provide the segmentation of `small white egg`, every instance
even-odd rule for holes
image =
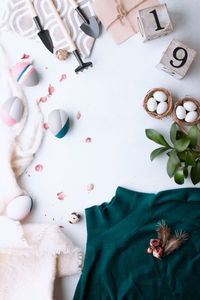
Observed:
[[[166,94],[164,92],[160,91],[156,91],[153,95],[153,97],[154,97],[156,101],[161,102],[163,102],[167,100],[168,98]]]
[[[197,108],[196,104],[194,102],[190,101],[186,101],[186,103],[185,101],[183,105],[186,110],[190,112],[191,111],[195,111]]]
[[[155,99],[153,97],[149,98],[149,99],[147,103],[147,107],[150,112],[152,112],[156,111],[157,107],[157,103]]]
[[[198,115],[196,111],[190,111],[192,112],[188,112],[185,118],[185,121],[189,123],[190,122],[195,122],[193,121],[197,120]]]
[[[184,107],[182,105],[178,105],[180,106],[177,106],[176,111],[176,115],[179,120],[181,120],[185,119],[186,115],[186,111]]]
[[[168,108],[168,106],[167,102],[160,102],[157,107],[157,111],[156,109],[157,113],[157,114],[161,115],[161,114],[165,113]]]
[[[23,196],[21,196],[17,197],[8,204],[6,211],[6,215],[10,218],[16,221],[20,221],[27,217],[30,212],[32,208],[32,204],[33,204],[32,200],[29,196],[25,195]]]

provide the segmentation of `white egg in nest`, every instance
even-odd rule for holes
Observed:
[[[167,102],[160,102],[157,107],[157,111],[156,109],[157,113],[157,114],[161,115],[167,111],[168,107],[168,106]]]
[[[188,112],[185,118],[185,121],[189,123],[193,122],[197,120],[198,114],[196,111],[191,111],[189,112]]]
[[[186,112],[185,108],[181,105],[179,105],[178,107],[177,105],[176,111],[176,115],[179,120],[182,120],[186,118]]]
[[[196,104],[194,102],[190,101],[185,101],[187,102],[184,102],[183,106],[187,111],[192,112],[190,111],[195,111],[197,108]]]
[[[159,102],[163,102],[167,101],[168,97],[164,92],[160,91],[156,91],[153,95],[154,99]]]
[[[148,99],[147,103],[147,107],[150,112],[152,112],[156,111],[157,107],[157,103],[155,99],[152,97]]]

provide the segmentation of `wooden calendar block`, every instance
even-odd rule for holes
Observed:
[[[137,19],[139,30],[143,38],[143,41],[146,41],[154,39],[168,34],[172,32],[173,31],[173,27],[169,16],[166,4],[163,4],[159,5],[139,10],[138,14]]]
[[[191,65],[197,53],[195,50],[190,48],[186,45],[179,41],[175,39],[172,39],[172,40],[165,51],[164,52],[160,61],[156,68],[158,68],[164,71],[177,78],[177,79],[181,79],[185,76]]]

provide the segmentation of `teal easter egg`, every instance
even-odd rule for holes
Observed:
[[[58,138],[60,139],[64,137],[67,133],[69,129],[70,125],[69,117],[65,111],[60,109],[55,109],[57,110],[54,110],[49,114],[48,121],[49,128],[53,135]]]

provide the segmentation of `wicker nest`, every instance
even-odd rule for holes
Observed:
[[[144,99],[143,106],[147,113],[152,117],[157,119],[161,119],[169,115],[173,109],[173,101],[172,96],[169,91],[163,88],[155,88],[151,90],[147,93],[147,94]],[[147,107],[147,103],[150,98],[154,96],[152,95],[157,91],[161,91],[165,93],[168,97],[168,100],[166,101],[168,104],[168,109],[162,114],[157,114],[157,112],[150,112]]]
[[[183,98],[176,102],[176,103],[173,110],[173,117],[176,123],[181,125],[184,126],[191,126],[199,123],[200,121],[200,105],[199,101],[194,98],[188,97],[184,97],[186,98]],[[186,101],[190,101],[192,102],[197,106],[197,110],[196,111],[198,115],[197,119],[193,122],[186,122],[185,120],[181,120],[177,118],[176,113],[176,108],[180,105],[182,105],[183,107],[184,102],[188,102]]]

